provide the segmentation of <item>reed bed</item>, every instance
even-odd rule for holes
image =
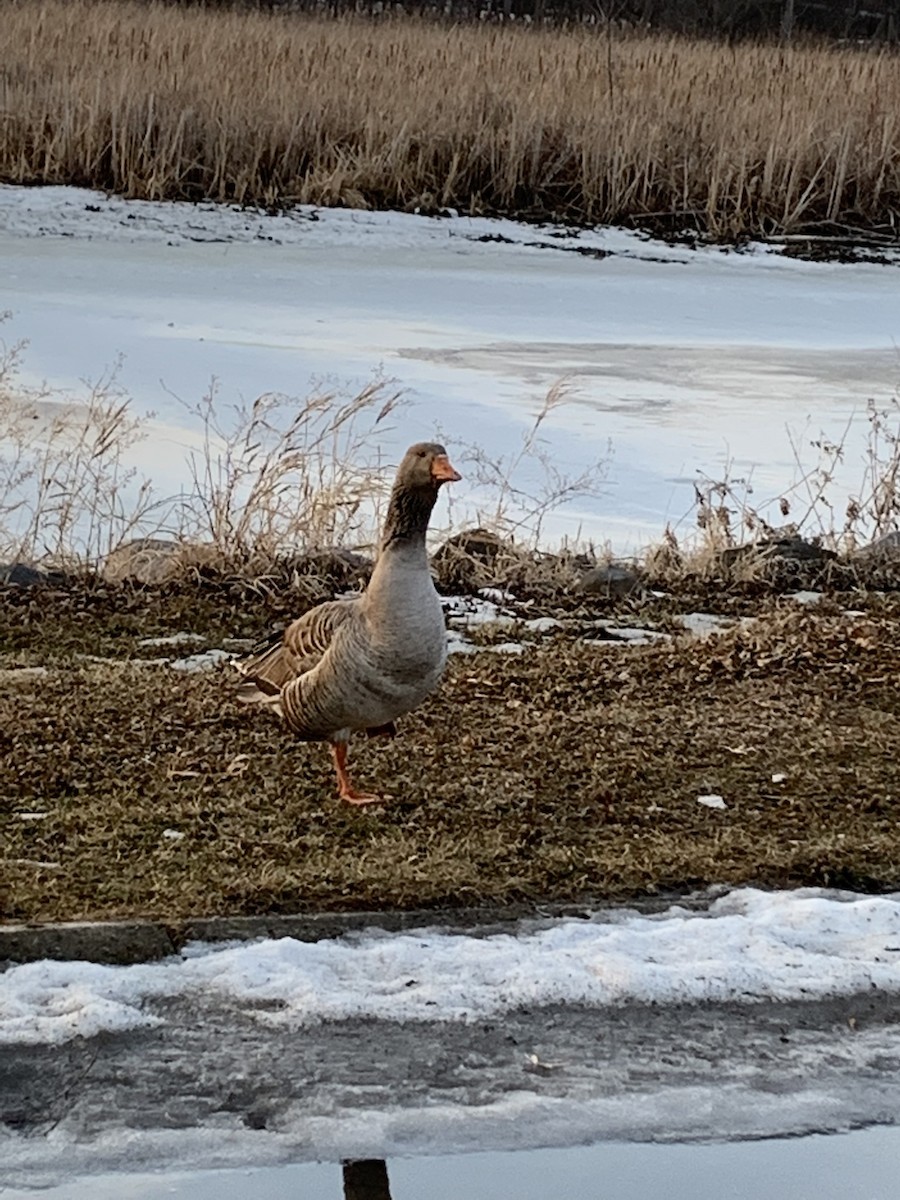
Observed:
[[[900,197],[900,62],[895,51],[808,46],[738,45],[577,29],[446,26],[406,20],[327,19],[288,13],[208,9],[94,0],[0,0],[4,48],[0,69],[0,180],[17,183],[86,185],[144,199],[201,199],[273,207],[299,203],[508,214],[675,229],[694,228],[721,239],[841,225],[894,228]]]

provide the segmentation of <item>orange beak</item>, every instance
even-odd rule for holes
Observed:
[[[431,470],[432,478],[439,483],[459,481],[462,477],[452,466],[446,455],[438,455],[433,459]]]

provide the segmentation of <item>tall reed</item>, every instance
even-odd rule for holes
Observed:
[[[189,8],[99,0],[0,0],[0,178],[8,182],[85,184],[140,198],[198,198],[273,206],[302,202],[432,210],[451,205],[472,212],[693,226],[720,237],[804,229],[821,222],[894,226],[900,201],[900,61],[895,52],[818,47],[733,46],[661,36],[616,34],[610,41],[595,31],[434,25],[406,20],[332,20],[287,13]]]

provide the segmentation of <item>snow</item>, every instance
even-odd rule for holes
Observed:
[[[286,938],[226,945],[192,944],[181,955],[162,962],[123,967],[46,961],[12,967],[0,979],[0,1044],[62,1044],[74,1038],[137,1028],[163,1019],[152,1010],[152,1000],[203,995],[249,1007],[258,1021],[298,1028],[319,1022],[374,1018],[403,1022],[474,1022],[521,1008],[561,1004],[601,1007],[639,1003],[666,1005],[713,1001],[810,1000],[879,990],[900,994],[900,897],[863,897],[814,889],[770,893],[743,888],[718,899],[700,913],[677,905],[655,916],[626,909],[605,911],[586,919],[561,919],[485,937],[426,928],[399,936],[371,929],[337,939],[308,943]]]
[[[582,251],[679,263],[689,262],[697,252],[682,246],[671,246],[633,231],[613,228],[578,230],[551,224],[528,226],[510,220],[449,215],[438,219],[411,213],[356,210],[301,205],[277,216],[258,209],[226,205],[128,200],[98,192],[66,186],[32,188],[0,184],[0,231],[24,238],[65,237],[129,244],[158,243],[167,245],[257,243],[280,246],[307,245],[364,248],[374,244],[380,249],[421,249],[452,244],[455,250],[484,254],[485,250],[500,253],[507,247],[563,252]],[[698,253],[717,258],[726,252],[711,247]],[[761,246],[751,246],[746,252],[764,256],[770,252]],[[772,263],[790,263],[773,257]]]
[[[790,426],[801,448],[821,433],[836,441],[854,417],[830,498],[837,508],[862,475],[866,401],[887,402],[897,388],[900,297],[895,266],[805,263],[762,250],[746,253],[673,247],[618,230],[567,231],[468,218],[306,209],[278,217],[226,208],[127,201],[69,188],[32,189],[0,187],[0,308],[13,310],[3,338],[31,340],[25,361],[29,380],[70,390],[124,356],[120,377],[139,410],[158,414],[132,460],[169,496],[186,484],[185,447],[196,446],[199,432],[182,403],[200,398],[215,375],[223,405],[268,391],[304,396],[315,379],[360,386],[380,368],[406,390],[409,402],[372,447],[389,464],[411,440],[440,434],[468,480],[454,488],[454,520],[474,519],[488,499],[473,484],[464,446],[475,441],[490,457],[513,457],[548,388],[563,378],[572,387],[572,401],[549,414],[540,430],[553,467],[573,475],[607,458],[599,497],[581,499],[546,519],[544,540],[588,538],[623,551],[659,538],[667,521],[683,533],[697,471],[752,479],[754,504],[776,497],[799,475],[785,427]],[[542,472],[528,463],[517,469],[516,487],[539,492]],[[607,257],[587,258],[578,249],[603,250]]]
[[[735,623],[735,618],[703,612],[693,612],[685,614],[676,614],[674,620],[688,632],[699,638],[705,638],[718,633],[724,632],[733,627]]]
[[[726,804],[723,797],[718,794],[713,793],[697,796],[697,803],[708,808],[722,810],[726,809]]]
[[[170,662],[169,666],[173,669],[185,673],[194,673],[211,671],[224,662],[229,661],[233,656],[229,651],[222,649],[211,649],[204,652],[192,655]]]

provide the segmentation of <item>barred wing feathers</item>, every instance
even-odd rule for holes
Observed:
[[[285,685],[314,668],[319,662],[331,644],[336,630],[360,611],[360,599],[329,601],[314,608],[292,623],[285,631],[262,643],[245,659],[238,661],[235,665],[246,681],[240,695],[246,701],[273,702]]]

